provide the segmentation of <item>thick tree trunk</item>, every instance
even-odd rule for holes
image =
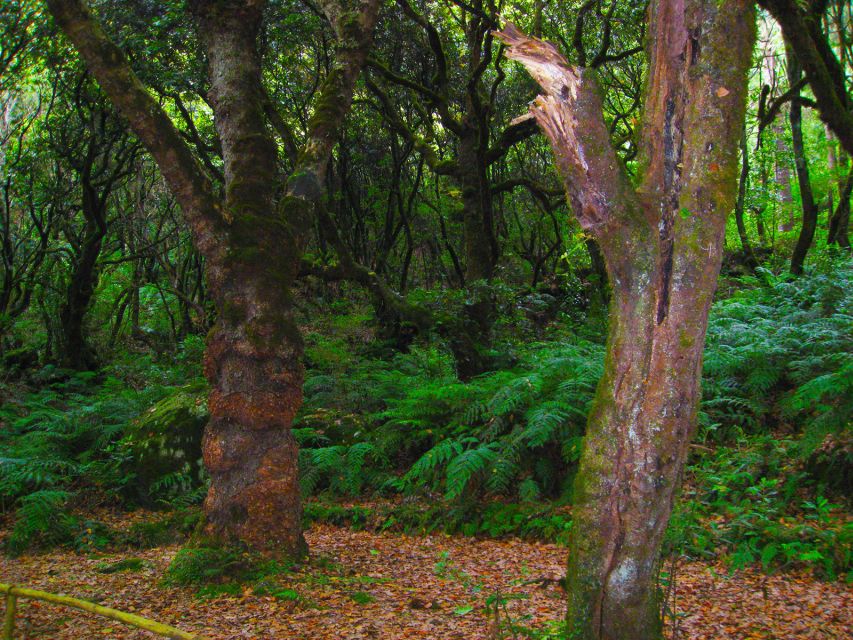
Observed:
[[[263,3],[228,1],[215,3],[199,2],[192,6],[207,53],[211,89],[209,95],[222,148],[226,191],[225,216],[229,224],[225,259],[208,261],[208,279],[219,316],[206,344],[205,373],[212,387],[209,402],[210,419],[204,436],[203,457],[212,482],[205,503],[208,533],[223,541],[239,540],[258,548],[273,548],[290,556],[302,555],[306,549],[301,530],[301,506],[298,482],[297,447],[289,428],[302,400],[301,338],[292,318],[290,290],[298,261],[299,234],[293,232],[306,223],[307,210],[277,211],[274,192],[281,179],[277,169],[277,149],[267,128],[256,40],[260,29]]]
[[[265,2],[254,0],[193,1],[189,4],[198,21],[207,52],[214,118],[223,153],[226,194],[224,204],[215,197],[213,187],[169,118],[136,78],[122,52],[112,43],[80,0],[47,0],[53,16],[83,56],[92,73],[154,157],[189,224],[197,250],[204,257],[210,293],[218,312],[217,323],[209,335],[204,368],[212,387],[209,403],[211,418],[203,443],[204,461],[212,480],[205,506],[208,533],[221,542],[235,541],[293,556],[304,554],[297,469],[297,448],[289,427],[301,401],[301,338],[292,316],[291,285],[298,267],[303,235],[324,183],[325,168],[352,99],[354,85],[370,47],[378,9],[378,1],[323,0],[320,4],[336,30],[336,58],[318,94],[305,143],[283,196],[276,198],[281,179],[277,167],[277,149],[265,119],[268,106],[261,80],[257,42]]]
[[[660,634],[660,610],[656,587],[659,552],[692,433],[699,399],[699,377],[706,322],[694,320],[706,313],[714,282],[705,281],[704,303],[696,304],[690,292],[670,301],[669,317],[659,325],[656,320],[656,292],[650,289],[614,290],[606,368],[588,424],[584,453],[576,484],[573,539],[570,549],[568,579],[570,628],[580,638],[654,638]],[[662,278],[653,268],[636,273],[640,282]]]
[[[568,625],[571,639],[649,640],[662,635],[656,582],[660,549],[696,420],[705,333],[725,239],[725,220],[735,201],[738,148],[745,108],[746,81],[754,40],[754,8],[749,0],[653,0],[649,10],[649,79],[644,102],[641,185],[635,191],[611,147],[593,72],[569,66],[553,45],[523,36],[509,24],[500,36],[509,46],[507,56],[522,62],[544,90],[530,108],[551,143],[572,209],[585,230],[598,240],[606,262],[612,294],[605,370],[590,413],[576,486],[567,580],[569,592]]]

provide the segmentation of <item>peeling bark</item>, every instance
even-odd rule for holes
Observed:
[[[661,637],[661,621],[655,586],[661,545],[696,421],[702,356],[708,314],[722,257],[726,216],[734,204],[740,135],[745,111],[746,80],[754,39],[754,7],[746,0],[718,3],[711,0],[656,0],[650,7],[649,49],[650,71],[646,90],[641,155],[641,184],[635,191],[610,145],[593,72],[570,66],[553,45],[525,36],[510,24],[497,36],[509,45],[507,56],[522,63],[544,90],[530,109],[549,139],[575,216],[602,248],[612,289],[605,370],[591,410],[575,491],[574,523],[568,570],[570,638],[642,640]]]

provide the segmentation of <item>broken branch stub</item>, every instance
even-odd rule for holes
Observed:
[[[601,100],[593,72],[572,66],[553,44],[524,34],[511,23],[506,23],[502,31],[495,31],[494,35],[507,45],[506,54],[508,58],[520,62],[544,91],[530,105],[530,112],[550,141],[558,169],[564,182],[569,202],[582,227],[591,232],[598,232],[634,201],[635,196],[622,167],[610,143],[610,136],[604,121]]]

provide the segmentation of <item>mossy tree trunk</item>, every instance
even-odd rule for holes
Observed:
[[[298,557],[306,550],[301,531],[301,507],[297,472],[297,448],[289,426],[302,401],[302,342],[292,314],[292,286],[302,251],[303,233],[323,192],[325,168],[351,102],[355,82],[366,58],[378,13],[379,1],[331,0],[320,3],[336,30],[336,58],[318,94],[304,145],[284,190],[278,168],[277,148],[267,121],[269,107],[261,81],[257,43],[265,1],[259,0],[190,1],[207,52],[212,106],[224,159],[225,201],[216,198],[214,187],[163,109],[139,82],[122,52],[111,41],[80,0],[48,0],[51,13],[78,50],[95,77],[154,158],[189,223],[196,248],[205,259],[209,291],[218,311],[217,323],[209,335],[204,369],[211,386],[209,405],[211,419],[204,438],[203,457],[212,482],[205,506],[207,533],[220,542],[240,541],[253,547]]]
[[[650,70],[644,101],[640,185],[634,189],[613,150],[603,118],[599,91],[593,71],[570,66],[553,45],[525,36],[509,24],[499,36],[509,45],[507,56],[522,62],[544,91],[530,108],[551,143],[572,209],[584,229],[598,241],[604,257],[612,290],[605,370],[592,407],[576,487],[568,573],[570,638],[644,640],[661,637],[661,624],[656,582],[660,549],[696,421],[703,349],[708,314],[721,262],[726,218],[735,203],[739,140],[745,110],[746,80],[754,39],[754,8],[749,0],[654,0],[649,9],[648,39]]]
[[[793,274],[798,275],[802,274],[806,258],[813,241],[817,225],[818,210],[812,190],[802,130],[802,105],[797,94],[792,99],[789,112],[792,137],[792,145],[799,188],[802,211],[802,223],[799,236],[792,255],[790,269]],[[798,59],[790,47],[786,47],[787,61],[787,73],[790,86],[795,86],[800,79],[802,72]]]
[[[211,386],[209,401],[210,420],[204,435],[203,458],[212,481],[205,503],[207,532],[222,541],[240,540],[254,546],[275,548],[293,556],[303,553],[305,546],[301,531],[301,506],[298,481],[298,450],[289,428],[302,400],[302,350],[299,332],[292,317],[291,290],[300,251],[300,231],[310,213],[310,201],[304,200],[282,212],[277,208],[275,190],[280,181],[276,146],[266,122],[259,56],[256,43],[261,26],[263,3],[236,1],[191,3],[207,55],[211,102],[218,136],[222,147],[225,188],[224,216],[227,226],[224,237],[227,248],[222,260],[209,264],[208,277],[211,292],[219,313],[206,345],[205,372]]]

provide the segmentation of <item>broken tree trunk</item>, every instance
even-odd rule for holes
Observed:
[[[721,263],[726,216],[735,203],[739,140],[745,108],[746,80],[754,39],[754,7],[748,0],[653,0],[649,10],[649,79],[645,94],[640,187],[634,189],[612,147],[603,118],[599,90],[593,71],[571,66],[553,45],[524,35],[510,24],[498,35],[508,46],[507,56],[522,63],[543,89],[530,110],[550,141],[570,205],[582,226],[601,245],[612,289],[605,370],[592,406],[575,490],[574,525],[569,554],[569,638],[643,640],[661,637],[661,623],[656,581],[660,549],[696,421],[703,350],[708,313]]]

